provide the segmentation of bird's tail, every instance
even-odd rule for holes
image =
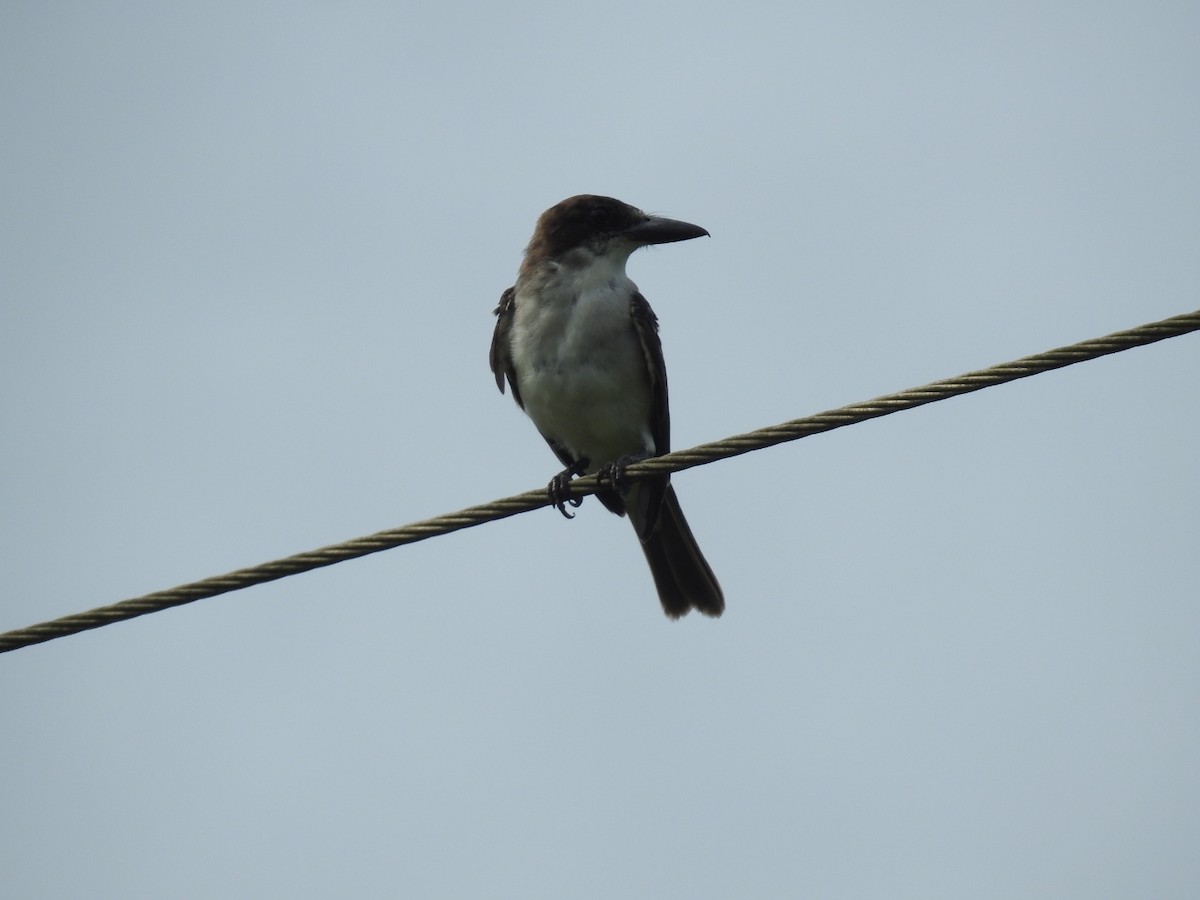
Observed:
[[[720,616],[724,610],[723,593],[713,572],[700,550],[681,509],[673,487],[667,485],[656,523],[641,541],[664,611],[670,618],[679,618],[693,608],[710,617]],[[637,528],[635,511],[632,505],[629,510]]]

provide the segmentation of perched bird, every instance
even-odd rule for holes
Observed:
[[[666,615],[676,619],[694,608],[711,617],[724,612],[723,592],[694,538],[667,475],[628,483],[623,474],[627,464],[670,451],[670,429],[666,372],[655,314],[624,270],[629,256],[641,246],[688,240],[709,234],[697,225],[650,215],[610,197],[582,195],[566,199],[541,214],[513,286],[505,290],[495,311],[498,318],[491,346],[490,365],[502,393],[507,380],[513,395],[566,468],[550,482],[548,490],[558,509],[570,519],[566,504],[578,506],[582,499],[569,497],[569,482],[574,475],[597,473],[611,486],[595,495],[605,507],[620,516],[627,513],[638,535]]]

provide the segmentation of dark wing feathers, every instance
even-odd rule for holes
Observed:
[[[499,391],[504,394],[506,380],[511,387],[514,398],[519,406],[523,409],[511,356],[510,336],[515,308],[515,289],[511,287],[504,291],[498,305],[494,311],[497,321],[490,350],[489,360]]]
[[[645,357],[646,367],[651,386],[652,408],[652,433],[655,443],[656,456],[670,452],[670,423],[666,369],[658,326],[657,318],[645,298],[638,292],[633,295],[631,302],[631,318]]]
[[[655,445],[655,455],[662,455],[670,452],[670,424],[666,370],[656,316],[644,297],[638,291],[631,299],[631,319],[645,358],[647,376],[651,386],[651,432]],[[669,475],[642,481],[636,499],[633,491],[626,500],[637,505],[632,518],[640,538],[645,542],[655,530],[669,483]]]

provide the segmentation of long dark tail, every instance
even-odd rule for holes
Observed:
[[[652,529],[641,541],[664,611],[670,618],[679,618],[693,608],[710,617],[720,616],[724,610],[723,593],[713,572],[700,550],[681,509],[673,487],[667,485],[656,523]],[[638,524],[632,505],[630,511],[636,528]]]

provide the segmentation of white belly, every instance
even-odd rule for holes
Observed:
[[[624,455],[656,451],[650,431],[651,395],[644,356],[629,314],[631,293],[637,288],[623,274],[570,297],[543,290],[536,304],[518,295],[512,337],[512,355],[524,408],[543,435],[566,448],[576,459],[587,458],[589,472]]]

